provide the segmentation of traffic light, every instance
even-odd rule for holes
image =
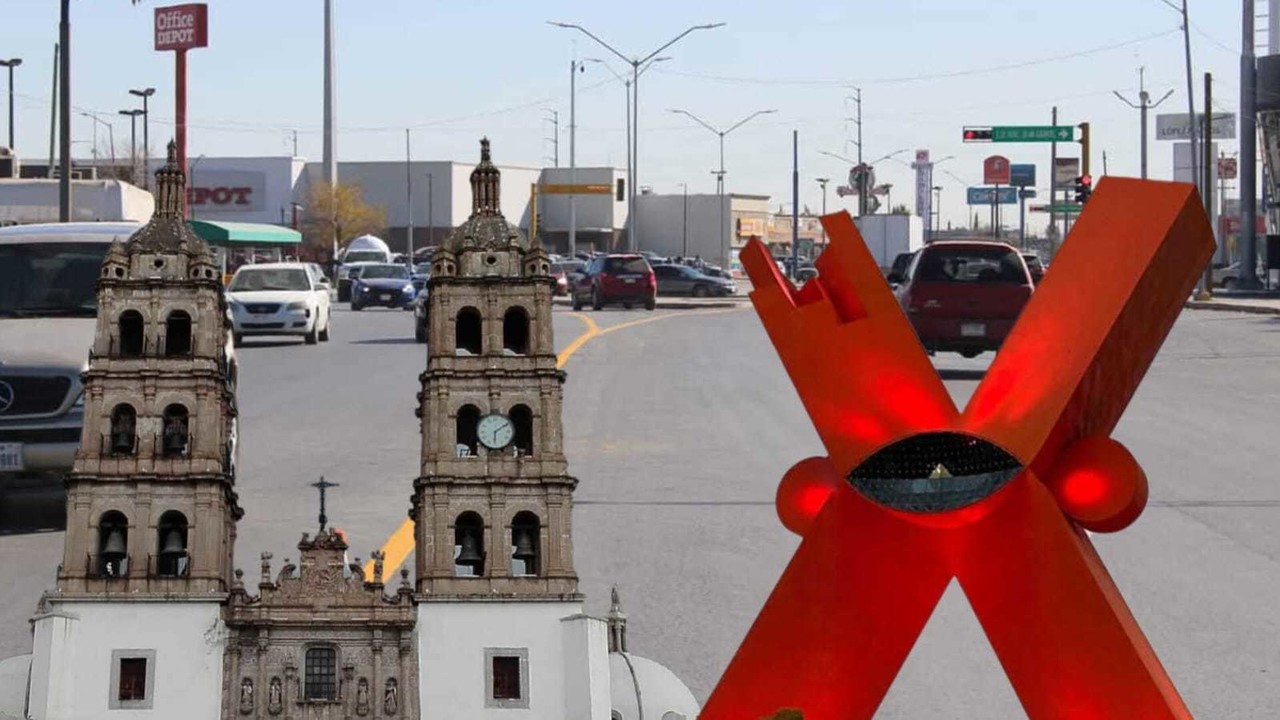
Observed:
[[[1076,203],[1083,204],[1089,199],[1092,191],[1092,179],[1090,175],[1085,175],[1075,178],[1075,184],[1074,188],[1075,196],[1074,198]]]
[[[993,132],[991,128],[973,128],[965,127],[963,133],[963,142],[991,142],[993,138]]]

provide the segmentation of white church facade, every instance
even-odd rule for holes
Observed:
[[[577,479],[568,474],[561,420],[563,371],[557,369],[552,333],[550,259],[500,213],[500,175],[483,140],[480,163],[471,175],[472,215],[448,236],[433,259],[429,301],[428,359],[420,380],[421,460],[408,513],[415,523],[414,568],[391,572],[375,551],[370,572],[346,559],[347,541],[327,527],[322,504],[320,531],[301,535],[298,560],[273,569],[271,552],[262,552],[256,584],[233,566],[237,524],[243,515],[236,491],[236,367],[223,291],[209,251],[181,219],[185,176],[172,160],[157,173],[157,208],[151,223],[107,254],[99,281],[98,329],[85,382],[85,424],[74,472],[67,479],[67,534],[56,589],[46,593],[32,622],[34,642],[21,717],[50,720],[102,718],[267,719],[405,718],[547,720],[692,720],[700,710],[692,694],[668,669],[626,651],[626,619],[615,591],[607,617],[587,616],[573,563],[572,505]]]

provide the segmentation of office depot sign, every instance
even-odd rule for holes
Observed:
[[[187,196],[189,205],[199,210],[200,215],[212,212],[241,213],[262,211],[266,209],[266,175],[260,172],[229,170],[218,170],[202,171],[197,167],[189,181]]]
[[[207,6],[203,4],[188,4],[155,9],[155,51],[183,50],[207,46]]]

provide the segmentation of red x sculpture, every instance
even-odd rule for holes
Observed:
[[[780,273],[763,245],[753,240],[742,259],[755,288],[751,298],[829,454],[794,465],[779,485],[779,517],[804,539],[700,716],[704,720],[756,720],[786,708],[801,709],[806,720],[872,718],[952,577],[962,588],[1029,717],[1155,719],[1191,717],[1084,531],[1118,531],[1135,520],[1147,502],[1147,480],[1131,453],[1109,437],[1162,343],[1214,247],[1213,235],[1192,186],[1107,177],[1102,182],[965,409],[957,410],[847,214],[822,218],[832,244],[817,262],[820,274],[797,291]]]

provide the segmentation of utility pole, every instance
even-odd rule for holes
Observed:
[[[798,253],[799,185],[798,158],[798,130],[793,130],[793,179],[792,244],[791,253],[792,257],[791,270],[792,279],[796,278],[796,271],[798,267]]]
[[[14,102],[14,69],[22,64],[22,58],[13,58],[6,60],[0,60],[0,66],[6,67],[8,71],[8,146],[11,151],[15,151],[15,125]]]
[[[324,181],[328,184],[330,192],[330,203],[331,251],[336,260],[339,242],[336,213],[336,190],[338,179],[336,158],[335,97],[334,64],[334,45],[333,0],[324,0],[324,41],[323,64],[323,135],[322,160]]]
[[[584,70],[584,65],[575,59],[571,60],[570,113],[569,138],[570,144],[569,152],[570,166],[570,186],[576,185],[576,75]],[[576,186],[569,196],[569,217],[568,250],[569,256],[573,257],[576,253]]]
[[[551,115],[550,120],[553,126],[553,137],[550,139],[553,144],[553,166],[559,168],[559,136],[558,111],[553,109],[546,109]]]
[[[132,109],[128,110],[121,110],[118,114],[129,116],[131,120],[130,170],[131,182],[136,185],[138,184],[138,158],[136,150],[136,121],[138,116],[142,115],[143,110],[137,109]]]
[[[683,192],[683,211],[682,234],[682,258],[688,258],[688,252],[688,186],[687,182],[681,183]]]
[[[434,246],[434,225],[433,202],[433,173],[426,173],[428,184],[428,219],[429,225],[428,244]]]
[[[1239,184],[1241,219],[1242,252],[1239,283],[1243,288],[1254,289],[1260,286],[1257,275],[1256,208],[1257,138],[1257,82],[1255,56],[1254,0],[1245,0],[1243,13],[1240,98]],[[1210,107],[1206,106],[1206,125],[1210,127],[1212,112]],[[1212,137],[1207,132],[1206,138]]]
[[[55,42],[53,66],[53,73],[51,95],[51,108],[49,142],[49,150],[47,170],[47,176],[50,180],[54,177],[55,155],[55,138],[58,125],[57,121],[58,113],[58,93],[60,70],[60,44]]]
[[[1135,104],[1116,91],[1112,91],[1119,99],[1132,107],[1140,110],[1140,121],[1141,179],[1148,179],[1148,110],[1158,106],[1173,94],[1173,89],[1168,90],[1160,99],[1153,103],[1150,102],[1150,95],[1145,89],[1145,67],[1139,67],[1140,82],[1139,101]]]
[[[1212,146],[1210,139],[1212,135],[1212,75],[1207,71],[1204,75],[1204,106],[1206,110],[1203,116],[1204,127],[1203,160],[1202,199],[1205,212],[1208,218],[1213,219]],[[1215,258],[1211,256],[1206,263],[1203,272],[1203,277],[1201,291],[1197,297],[1201,299],[1212,299],[1212,270]],[[1242,266],[1241,278],[1244,274]]]
[[[827,213],[827,185],[831,178],[814,178],[820,185],[822,192],[822,214],[824,217]],[[825,225],[822,228],[822,243],[825,249],[827,242],[827,235],[825,229]]]
[[[407,212],[407,246],[408,264],[412,268],[414,261],[414,229],[412,183],[411,136],[411,130],[407,127],[405,131],[406,145],[406,190]]]
[[[854,88],[855,96],[846,96],[846,100],[853,100],[856,104],[856,117],[852,119],[856,122],[857,136],[855,143],[857,147],[857,158],[859,171],[858,180],[858,216],[866,215],[868,189],[866,173],[861,171],[863,163],[862,106],[861,88]]]
[[[1198,166],[1199,162],[1198,145],[1199,135],[1194,104],[1193,75],[1191,54],[1188,6],[1187,0],[1182,0],[1180,9],[1184,39],[1185,70],[1188,110],[1191,159],[1193,183],[1197,184],[1201,183],[1201,170]],[[1245,45],[1251,45],[1253,39],[1250,35]],[[1206,108],[1206,113],[1211,114],[1211,108]],[[1242,87],[1242,101],[1245,94]],[[1172,4],[1165,0],[1166,4]],[[1248,3],[1252,0],[1244,0]]]
[[[150,189],[149,184],[150,170],[149,172],[149,115],[148,100],[150,96],[154,95],[156,89],[151,87],[140,90],[130,88],[129,93],[142,98],[143,105],[142,113],[144,128],[143,169],[144,167],[143,180],[143,185],[144,189]]]
[[[1051,251],[1053,246],[1052,235],[1057,234],[1057,213],[1052,210],[1057,201],[1057,142],[1051,142],[1050,187],[1049,203],[1050,207],[1049,239]],[[1052,106],[1051,125],[1056,127],[1058,122],[1058,107]]]
[[[291,131],[292,135],[292,157],[298,157],[298,133],[296,129]]]
[[[60,140],[59,217],[61,223],[69,222],[72,214],[71,175],[71,104],[70,81],[70,34],[69,11],[70,0],[61,0],[61,14],[59,27],[61,54],[59,62],[61,84],[60,88],[59,119]]]

